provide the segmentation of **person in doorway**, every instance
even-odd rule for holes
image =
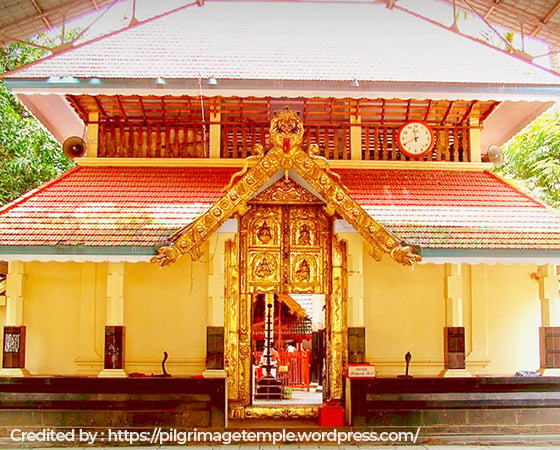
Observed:
[[[264,368],[263,372],[266,376],[266,367],[268,359],[268,352],[270,352],[270,375],[276,378],[277,368],[280,362],[280,356],[278,351],[276,348],[276,343],[268,348],[265,348],[261,357],[260,365]]]

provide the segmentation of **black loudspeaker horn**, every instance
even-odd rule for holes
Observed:
[[[65,154],[68,158],[72,159],[85,156],[87,150],[85,141],[81,138],[77,136],[73,136],[66,139],[63,144],[63,150]]]

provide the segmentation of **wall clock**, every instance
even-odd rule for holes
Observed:
[[[418,121],[409,121],[399,128],[397,136],[397,143],[401,151],[406,155],[410,157],[417,158],[424,156],[432,150],[434,142],[434,134],[432,128],[424,122]]]

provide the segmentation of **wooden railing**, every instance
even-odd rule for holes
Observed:
[[[145,123],[123,122],[100,122],[98,157],[173,158],[203,158],[209,156],[209,127],[199,122],[153,122]],[[220,125],[221,129],[220,156],[224,158],[236,158],[243,159],[253,154],[256,145],[269,146],[269,124],[253,122],[231,122],[223,121]],[[346,160],[351,159],[350,124],[312,124],[306,124],[303,147],[307,148],[312,144],[318,144],[320,155],[331,160]],[[398,126],[392,126],[375,123],[361,124],[361,147],[363,160],[405,161],[411,159],[400,152],[397,143]],[[427,161],[439,161],[468,162],[470,155],[470,135],[468,126],[434,126],[435,144],[432,152],[421,159]]]
[[[309,391],[310,387],[310,351],[301,350],[303,351],[287,352],[279,352],[280,354],[281,367],[285,367],[285,372],[280,374],[281,376],[285,377],[285,386],[296,388],[303,388]]]
[[[168,122],[163,123],[159,122],[144,123],[124,122],[106,122],[100,124],[98,156],[103,157],[186,158],[199,158],[208,156],[208,128],[199,122],[182,122],[178,123]]]
[[[262,123],[236,122],[227,123],[222,122],[221,127],[221,133],[222,137],[221,146],[221,158],[245,158],[251,155],[254,147],[258,144],[268,146],[269,131],[268,124]],[[337,160],[342,159],[350,159],[350,137],[349,126],[317,125],[306,125],[306,131],[303,145],[305,149],[311,144],[318,144],[321,155],[329,159]]]
[[[282,383],[283,387],[299,388],[306,389],[308,392],[310,388],[310,351],[305,350],[293,351],[295,352],[282,351],[278,351],[279,361],[274,363],[275,374]],[[255,352],[254,356],[256,364],[256,370],[255,374],[258,379],[264,375],[264,370],[259,363],[262,359],[262,352]]]
[[[397,144],[397,135],[399,127],[395,126],[391,127],[378,124],[362,124],[362,159],[367,160],[385,160],[402,161],[411,159],[401,152]],[[435,143],[432,152],[424,156],[421,160],[430,161],[445,161],[464,162],[469,161],[470,137],[468,127],[442,127],[434,127]]]

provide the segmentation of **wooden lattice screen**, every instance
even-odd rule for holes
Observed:
[[[302,117],[306,131],[304,145],[317,144],[324,157],[334,160],[350,159],[350,139],[352,123],[361,128],[361,157],[365,160],[407,160],[406,156],[401,154],[396,143],[396,134],[399,127],[408,120],[424,120],[434,129],[436,142],[433,151],[422,159],[436,161],[468,161],[470,153],[470,129],[481,125],[497,106],[499,102],[488,101],[405,99],[298,98],[294,99],[263,97],[265,98],[162,96],[68,96],[68,100],[85,123],[97,115],[99,127],[99,157],[185,158],[209,156],[209,133],[211,124],[220,124],[220,156],[224,158],[244,158],[251,155],[256,144],[268,145],[269,124],[275,113],[286,107],[294,108]]]
[[[109,122],[105,123],[101,122],[99,132],[99,138],[98,157],[172,158],[199,158],[208,156],[208,129],[199,122],[167,123],[155,122],[156,123]]]

